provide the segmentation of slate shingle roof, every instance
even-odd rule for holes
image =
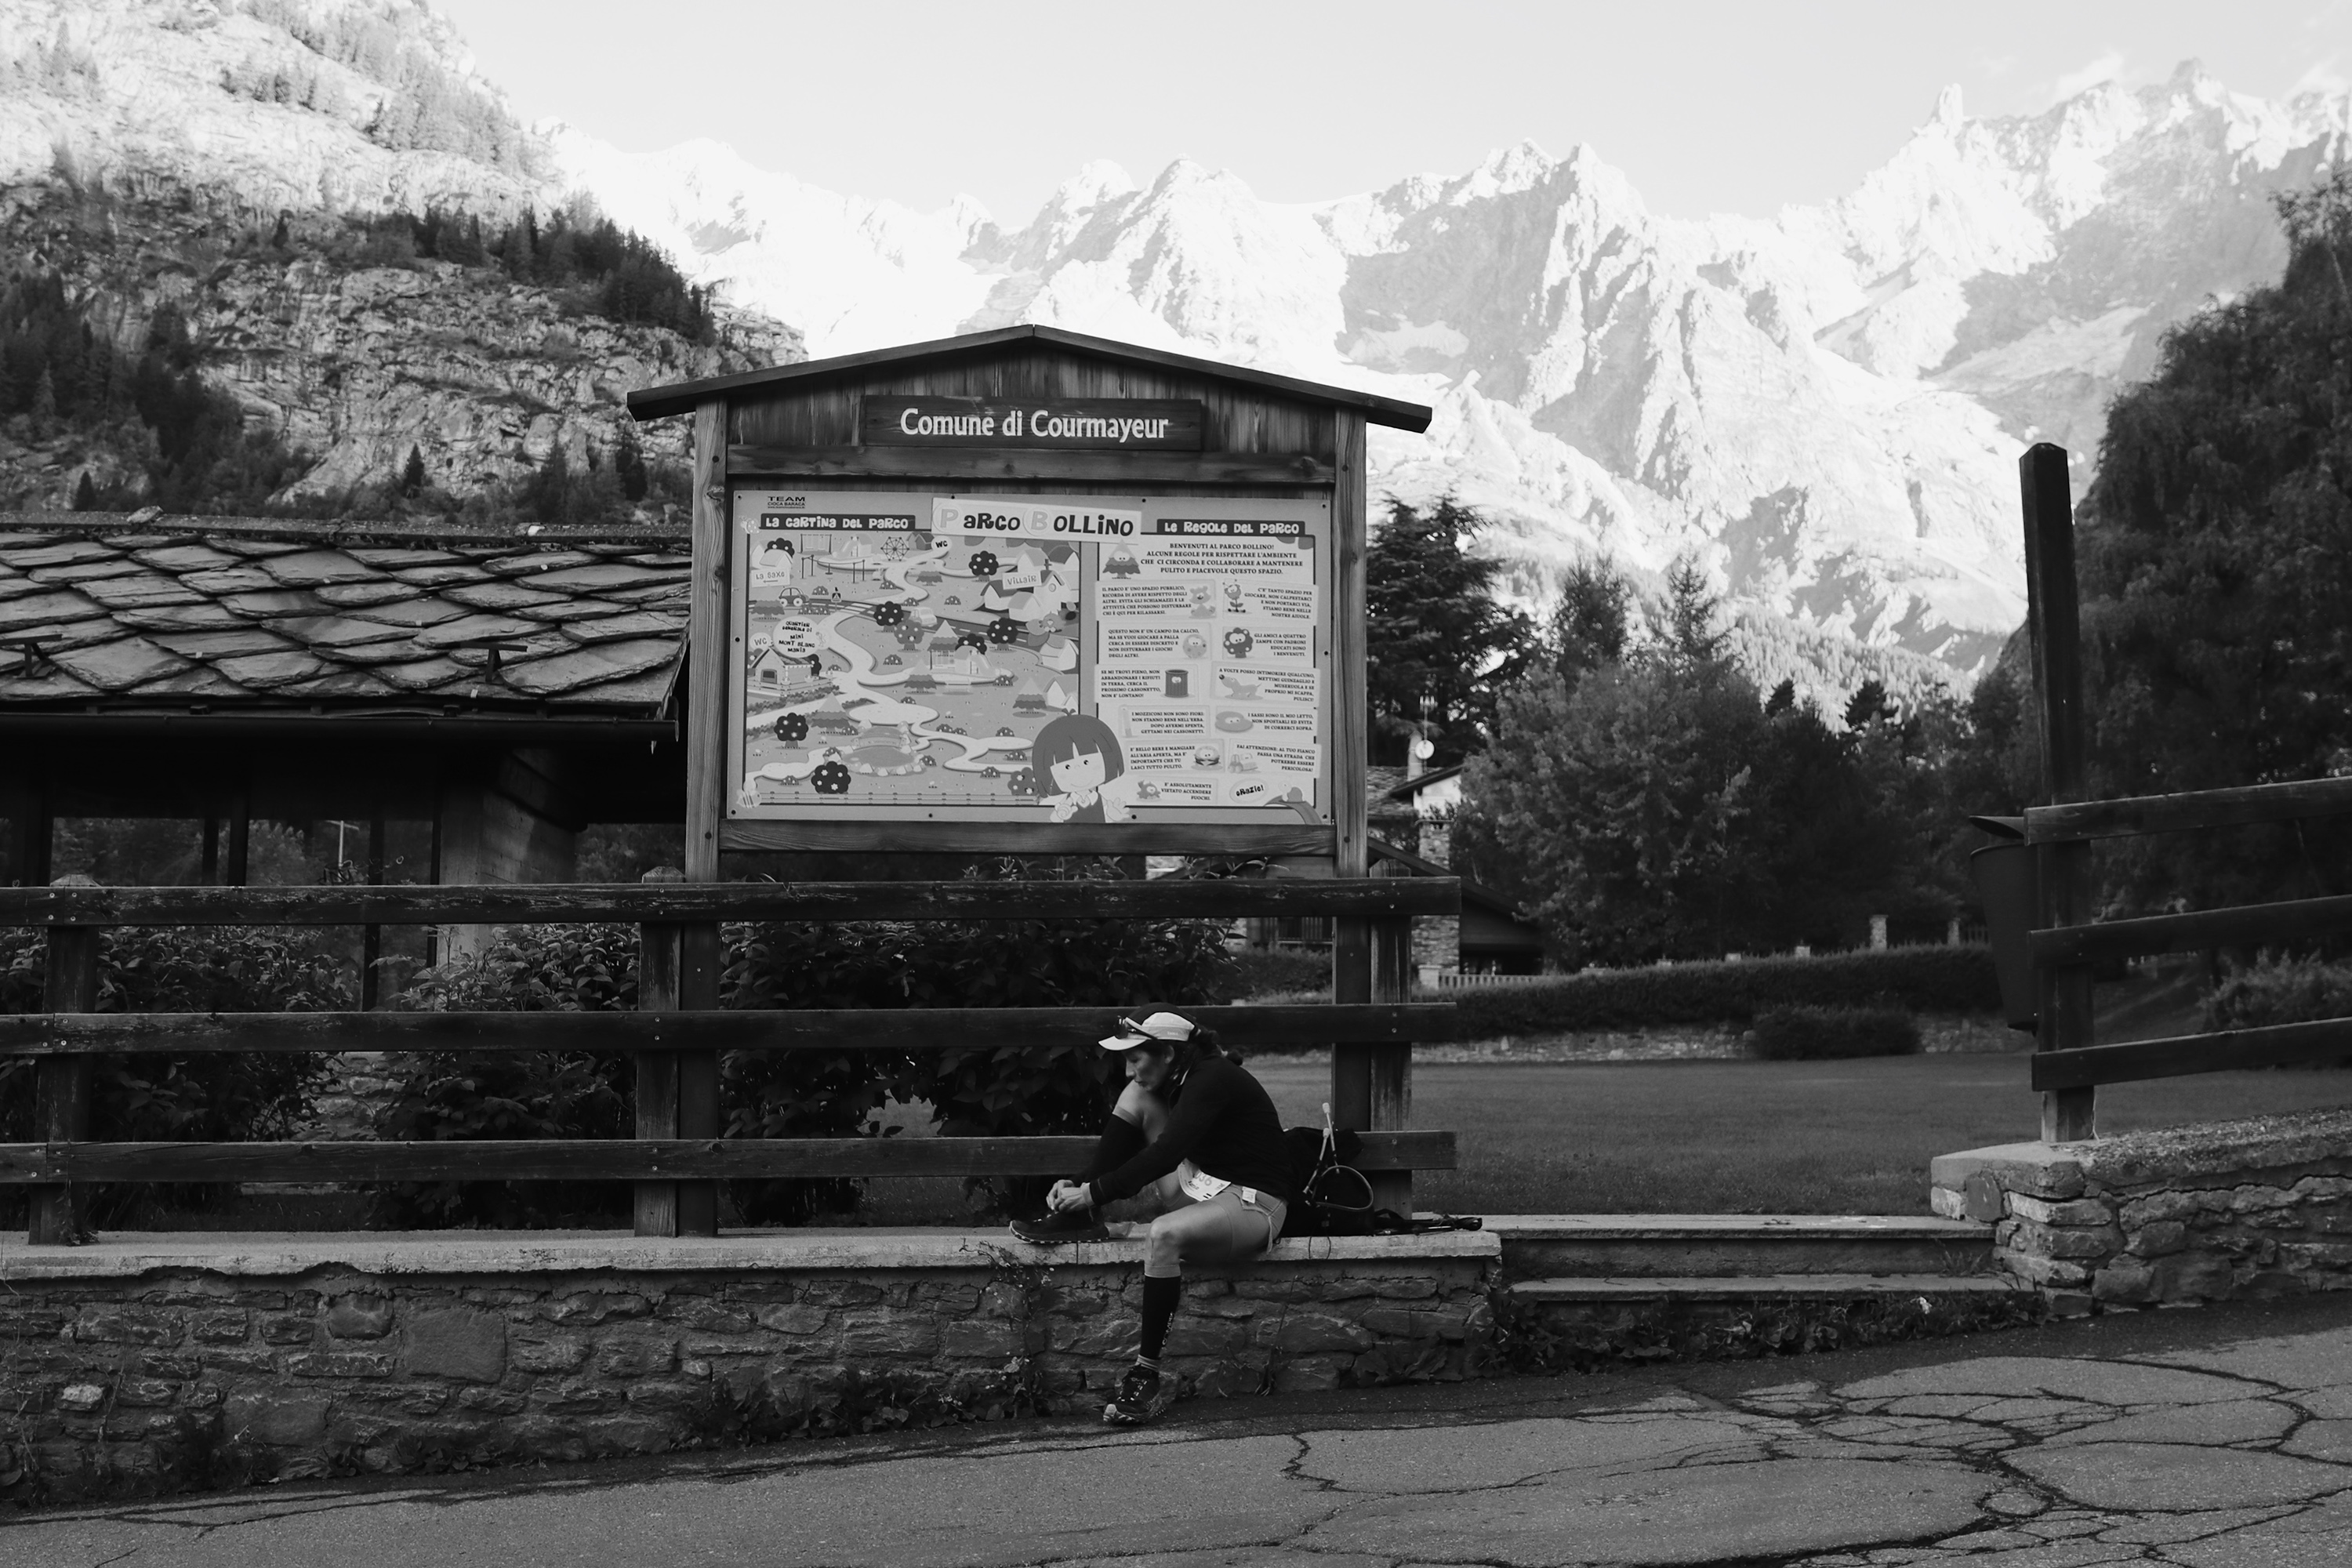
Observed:
[[[131,522],[0,514],[0,708],[183,709],[198,703],[233,711],[325,706],[342,712],[553,709],[654,716],[668,702],[683,649],[689,560],[681,533],[582,540],[372,533],[209,518]]]

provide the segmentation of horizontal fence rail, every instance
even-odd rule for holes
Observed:
[[[1135,881],[761,882],[445,886],[198,887],[178,888],[79,887],[0,888],[0,927],[226,925],[395,925],[820,921],[1037,920],[1233,918],[1308,914],[1368,919],[1453,914],[1460,910],[1460,882],[1454,878],[1383,878],[1352,879],[1292,878],[1170,879]]]
[[[370,1051],[652,1052],[751,1049],[911,1051],[953,1047],[1091,1045],[1115,1029],[1116,1013],[1093,1006],[966,1009],[731,1010],[695,1012],[337,1012],[242,1014],[56,1014],[0,1016],[0,1056],[58,1057],[115,1052],[292,1053]],[[1457,1013],[1451,1003],[1190,1006],[1184,1012],[1235,1047],[1377,1043],[1451,1038]]]
[[[2271,823],[2352,812],[2352,778],[2331,778],[2028,807],[2024,813],[2026,843],[2054,844],[2107,837]]]
[[[0,1144],[0,1186],[105,1182],[380,1182],[467,1180],[601,1180],[1065,1175],[1083,1168],[1097,1144],[1093,1137],[1027,1136],[720,1140],[567,1140],[396,1142]],[[1351,1163],[1368,1172],[1454,1169],[1457,1153],[1451,1131],[1359,1131],[1360,1152]]]
[[[2206,1034],[2037,1053],[2032,1058],[2032,1087],[2037,1089],[2060,1089],[2218,1071],[2306,1065],[2352,1057],[2352,1017],[2220,1031]]]
[[[2316,899],[2136,918],[2095,924],[2036,930],[2027,939],[2034,961],[2048,964],[2071,964],[2231,945],[2257,946],[2275,942],[2352,929],[2352,896]]]

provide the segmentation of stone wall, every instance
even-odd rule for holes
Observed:
[[[1994,1222],[1996,1259],[2012,1275],[2041,1289],[2059,1311],[2352,1289],[2352,1110],[2337,1110],[2170,1129],[2066,1144],[2020,1143],[1945,1155],[1931,1163],[1932,1205],[1945,1216]]]
[[[99,1247],[0,1253],[0,1498],[50,1500],[195,1489],[284,1477],[434,1470],[668,1451],[795,1436],[1097,1409],[1134,1352],[1142,1244],[1037,1249],[992,1235],[876,1230],[660,1241],[593,1235],[358,1237],[347,1239],[119,1237]],[[1288,1241],[1255,1264],[1189,1279],[1167,1363],[1195,1397],[1467,1376],[1485,1363],[1498,1247],[1492,1235]]]

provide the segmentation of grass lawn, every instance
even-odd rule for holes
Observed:
[[[1719,1060],[1618,1063],[1416,1065],[1413,1124],[1458,1132],[1462,1169],[1417,1178],[1416,1206],[1469,1213],[1926,1213],[1926,1165],[1935,1154],[2039,1136],[2039,1098],[2028,1089],[2026,1056],[1910,1056],[1835,1062]],[[2102,1088],[2097,1120],[2102,1132],[2352,1104],[2352,1072],[2274,1071],[2212,1074]],[[1291,1125],[1319,1123],[1329,1069],[1321,1058],[1259,1058],[1250,1063]]]

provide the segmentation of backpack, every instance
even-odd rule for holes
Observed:
[[[1481,1217],[1446,1215],[1406,1215],[1375,1205],[1372,1184],[1349,1162],[1358,1157],[1362,1144],[1356,1131],[1334,1129],[1327,1102],[1323,1128],[1292,1127],[1284,1132],[1296,1200],[1288,1208],[1280,1237],[1352,1237],[1483,1229]]]
[[[1361,1143],[1355,1132],[1332,1127],[1327,1104],[1325,1127],[1294,1127],[1284,1133],[1296,1199],[1289,1206],[1281,1233],[1282,1237],[1329,1237],[1370,1235],[1375,1228],[1373,1194],[1369,1179],[1346,1161],[1356,1158]]]

